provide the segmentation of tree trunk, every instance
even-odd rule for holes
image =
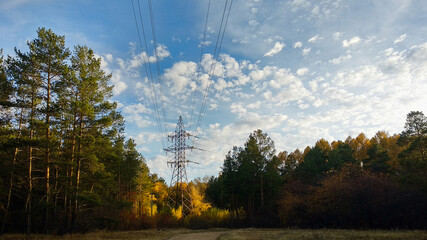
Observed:
[[[46,194],[45,203],[45,214],[44,231],[47,235],[49,231],[49,215],[50,193],[50,110],[51,88],[51,78],[50,65],[49,67],[47,79],[46,104],[46,116],[45,120],[46,128],[46,134],[45,139],[46,137],[45,159],[46,168],[45,169],[45,190]]]
[[[12,191],[14,182],[13,182],[15,166],[16,164],[17,155],[19,151],[19,147],[15,147],[12,162],[12,168],[10,177],[8,194],[7,198],[7,202],[5,212],[1,229],[1,234],[4,233],[5,228],[8,216],[9,209],[11,200]],[[18,128],[18,134],[17,139],[19,140],[21,136],[21,132],[23,113],[23,109],[22,107],[20,114],[20,118]]]
[[[28,188],[26,204],[27,220],[27,234],[31,235],[32,215],[32,211],[31,207],[32,203],[32,187],[33,189],[32,182],[32,175],[33,155],[33,150],[32,145],[33,135],[34,133],[32,124],[34,116],[34,107],[35,109],[34,102],[34,97],[33,95],[31,102],[30,124],[30,133],[29,137],[30,143],[28,154],[28,166],[29,164],[28,171]]]
[[[80,178],[82,153],[82,148],[83,128],[83,116],[84,115],[80,114],[79,125],[79,140],[77,152],[78,154],[77,160],[76,179],[76,187],[75,198],[74,202],[75,202],[72,221],[74,228],[74,226],[79,209],[78,201],[79,193]]]
[[[264,194],[263,179],[263,174],[261,174],[260,179],[260,187],[261,203],[261,208],[265,207],[264,206]]]
[[[71,222],[71,224],[72,228],[74,224],[73,221],[74,211],[72,201],[71,193],[73,186],[74,166],[75,159],[76,139],[77,110],[75,105],[74,109],[73,124],[72,134],[71,151],[71,163],[69,169],[69,178],[67,178],[69,181],[68,185],[70,190],[69,189],[70,194],[69,192],[70,197],[68,197],[68,209],[66,209],[67,214],[65,219],[66,221],[64,225],[66,231],[68,231],[68,223]],[[75,100],[76,103],[78,98],[78,94],[77,93]]]

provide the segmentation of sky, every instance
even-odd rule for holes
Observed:
[[[206,176],[218,176],[226,154],[234,146],[242,146],[254,130],[260,129],[271,137],[275,144],[276,151],[292,151],[314,145],[317,140],[323,138],[329,141],[344,140],[349,136],[355,137],[362,132],[371,138],[379,130],[395,135],[403,131],[406,115],[411,111],[427,111],[427,2],[406,0],[348,0],[236,0],[232,2],[230,13],[223,36],[218,37],[226,0],[206,0],[152,0],[152,11],[155,39],[152,32],[148,0],[119,1],[83,0],[0,0],[0,47],[5,55],[14,55],[13,48],[28,51],[26,42],[36,38],[36,30],[40,27],[51,29],[58,35],[65,35],[66,45],[71,49],[77,45],[85,45],[91,48],[102,61],[103,70],[112,75],[111,82],[114,87],[112,101],[116,101],[125,119],[125,136],[135,140],[151,171],[169,182],[173,170],[166,165],[174,156],[162,150],[173,144],[167,138],[175,129],[179,116],[182,116],[186,130],[194,136],[187,139],[187,143],[200,149],[185,153],[188,160],[200,163],[187,165],[188,180]],[[141,24],[141,18],[146,38],[144,42]],[[215,55],[215,46],[220,55]]]

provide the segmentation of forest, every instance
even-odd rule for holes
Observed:
[[[115,102],[111,101],[113,87],[109,82],[112,76],[101,70],[101,61],[89,47],[79,45],[70,50],[65,43],[65,36],[58,36],[49,29],[39,28],[35,39],[28,42],[27,50],[15,49],[15,56],[0,56],[0,217],[1,233],[12,232],[58,234],[104,229],[119,230],[176,227],[183,226],[193,228],[226,227],[271,227],[385,229],[396,228],[427,229],[427,119],[421,111],[408,112],[403,132],[392,135],[380,130],[370,139],[362,132],[356,137],[332,142],[322,139],[302,150],[276,152],[274,141],[262,130],[254,130],[242,146],[232,148],[223,160],[222,171],[216,176],[195,179],[188,184],[194,211],[185,217],[179,209],[168,209],[167,204],[168,184],[154,173],[150,173],[143,156],[137,151],[135,140],[124,138],[124,120]]]

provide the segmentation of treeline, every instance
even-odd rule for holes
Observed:
[[[207,198],[217,207],[230,210],[232,218],[227,225],[232,226],[278,227],[283,226],[289,227],[368,228],[427,228],[427,119],[421,111],[408,113],[404,131],[400,134],[391,136],[381,131],[369,140],[363,133],[354,138],[349,137],[344,141],[335,141],[331,143],[323,139],[317,141],[313,147],[307,147],[303,152],[298,149],[289,153],[285,151],[276,154],[274,143],[267,134],[259,130],[253,132],[242,147],[235,147],[226,155],[220,175],[209,180],[206,192]]]
[[[50,30],[39,28],[37,38],[28,42],[28,51],[15,50],[15,56],[0,57],[0,217],[1,232],[53,233],[59,234],[97,229],[137,229],[153,227],[174,227],[185,226],[193,228],[222,227],[323,227],[348,228],[427,228],[427,120],[422,112],[409,112],[402,134],[391,136],[384,132],[379,132],[369,140],[362,132],[356,137],[330,143],[323,139],[302,151],[276,152],[273,140],[261,130],[254,131],[242,147],[234,147],[226,156],[219,176],[208,179],[197,179],[187,184],[193,207],[193,213],[185,217],[180,209],[168,209],[168,187],[162,179],[150,173],[142,155],[137,152],[135,142],[124,138],[124,121],[115,103],[111,101],[112,87],[108,83],[111,77],[101,69],[101,62],[87,46],[76,46],[71,50],[65,46],[65,36],[58,36]]]
[[[156,188],[157,198],[164,198],[165,186],[164,181],[151,174],[141,155],[137,152],[135,143],[132,139],[126,140],[123,135],[124,120],[117,108],[117,104],[109,100],[112,95],[112,86],[108,85],[111,77],[101,69],[101,60],[95,56],[92,50],[85,46],[76,46],[71,50],[65,46],[65,36],[58,36],[50,30],[39,28],[37,32],[37,38],[28,42],[28,51],[15,50],[15,56],[5,57],[0,53],[0,122],[0,217],[1,232],[23,232],[64,233],[74,231],[84,231],[96,228],[120,228],[129,223],[129,219],[150,215],[150,195]]]

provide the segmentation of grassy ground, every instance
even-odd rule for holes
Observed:
[[[402,239],[427,240],[427,231],[385,231],[379,230],[371,231],[349,230],[333,230],[329,229],[309,230],[297,230],[289,229],[291,230],[269,229],[242,229],[240,230],[236,230],[225,234],[220,237],[219,240],[270,240],[286,240],[290,239],[295,240],[316,240],[320,239],[331,240],[354,239],[387,240],[385,239],[395,240]]]
[[[102,240],[106,239],[111,240],[131,240],[138,239],[142,240],[147,239],[160,240],[167,239],[171,237],[176,234],[184,233],[184,230],[168,230],[164,231],[150,230],[142,230],[140,231],[117,231],[113,232],[109,231],[99,231],[83,234],[73,234],[60,236],[40,235],[33,234],[29,239],[27,235],[19,234],[11,234],[0,236],[0,240],[22,240],[26,239],[39,240]]]
[[[387,231],[379,230],[371,231],[349,230],[338,230],[324,229],[314,230],[292,229],[239,229],[237,230],[230,230],[218,238],[220,240],[270,240],[286,240],[290,239],[295,240],[319,240],[317,239],[334,240],[350,239],[391,240],[411,239],[418,240],[427,240],[427,231]],[[222,231],[217,229],[202,230],[174,229],[168,229],[164,230],[152,230],[130,231],[115,232],[105,231],[100,231],[83,234],[76,234],[60,236],[31,235],[31,239],[38,240],[105,240],[143,240],[147,239],[160,240],[168,239],[172,237],[181,234],[203,232]],[[1,240],[20,240],[29,239],[26,235],[20,234],[7,234],[0,237]]]

